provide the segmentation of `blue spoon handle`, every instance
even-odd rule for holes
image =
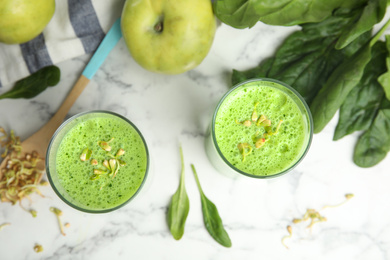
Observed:
[[[120,18],[118,18],[115,22],[102,41],[89,62],[82,73],[82,75],[89,79],[90,80],[95,74],[106,58],[111,50],[113,49],[122,36],[122,34],[120,26]]]

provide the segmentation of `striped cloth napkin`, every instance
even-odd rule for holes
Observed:
[[[54,64],[85,54],[94,52],[110,27],[120,15],[124,4],[124,0],[56,0],[56,10],[51,20],[43,32],[38,36],[29,42],[19,45],[9,45],[0,43],[0,87],[5,86],[27,76],[43,67]]]

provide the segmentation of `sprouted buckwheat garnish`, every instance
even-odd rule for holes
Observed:
[[[87,161],[91,158],[92,154],[92,150],[91,150],[87,148],[85,148],[80,156],[80,160],[83,161]]]
[[[271,126],[271,120],[266,117],[268,116],[262,115],[261,115],[257,121],[256,124],[256,126],[267,127],[267,126]]]
[[[236,124],[238,124],[243,125],[247,127],[250,127],[252,124],[250,120],[244,120],[243,122],[239,122],[237,119],[235,120]]]
[[[121,148],[117,151],[115,155],[111,154],[112,147],[108,144],[115,140],[112,138],[108,141],[99,141],[98,144],[102,149],[106,151],[107,157],[110,157],[104,160],[101,166],[99,166],[99,162],[95,159],[91,159],[90,165],[94,166],[98,166],[99,168],[93,170],[93,175],[89,178],[92,180],[96,180],[104,176],[108,176],[113,179],[117,174],[120,168],[121,167],[126,165],[126,163],[118,158],[124,154],[125,154],[125,150]],[[87,161],[92,153],[92,151],[87,148],[85,148],[82,153],[80,157],[81,161]],[[99,188],[102,189],[103,185]]]
[[[262,147],[265,143],[266,142],[266,138],[260,138],[255,142],[255,146],[257,149]]]
[[[41,181],[40,184],[40,186],[48,186],[49,184],[49,182],[45,181]]]
[[[33,248],[35,252],[39,253],[43,251],[43,246],[39,244],[35,244],[34,248]]]
[[[254,122],[256,122],[258,118],[258,117],[257,113],[256,108],[259,103],[260,102],[256,102],[254,106],[254,109],[252,113],[251,120]]]
[[[311,230],[314,224],[321,222],[327,221],[327,218],[323,216],[317,211],[314,209],[307,209],[305,213],[302,218],[294,218],[292,221],[293,224],[296,224],[310,220],[310,224],[306,227]],[[336,205],[324,206],[321,210],[328,208],[334,208],[342,205],[354,197],[354,195],[350,193],[346,194],[345,195],[346,200]],[[282,243],[288,250],[288,246],[285,244],[285,240],[292,237],[292,227],[288,224],[287,229],[289,235],[284,236],[282,239]]]
[[[242,156],[242,161],[245,161],[246,156],[250,154],[251,153],[253,149],[251,145],[247,143],[239,143],[241,144],[237,144],[239,145],[237,146]]]
[[[11,130],[9,136],[7,133],[4,128],[0,127],[0,133],[2,133],[4,135],[0,137],[0,142],[2,147],[6,148],[5,149],[1,156],[3,158],[5,158],[9,153],[14,152],[20,154],[22,148],[21,147],[20,139],[17,135],[16,137],[13,130]]]
[[[313,225],[316,223],[327,221],[328,220],[324,217],[317,211],[313,209],[307,209],[307,210],[304,215],[301,219],[296,218],[291,221],[295,224],[309,220],[311,221],[307,228],[312,229]]]
[[[37,211],[32,209],[30,210],[29,211],[33,217],[37,217]]]
[[[94,166],[98,165],[98,161],[96,159],[92,159],[90,163],[92,163],[90,164]]]
[[[11,225],[11,223],[4,223],[0,225],[0,231],[5,227]]]
[[[65,232],[64,232],[62,223],[60,217],[63,214],[62,211],[57,208],[53,207],[50,207],[50,211],[54,213],[55,214],[59,225],[60,231],[63,236],[66,236]]]
[[[242,125],[248,127],[252,127],[252,121],[256,122],[255,127],[256,133],[252,136],[253,145],[248,144],[250,143],[239,143],[237,146],[242,156],[242,161],[245,161],[245,157],[251,153],[253,149],[253,146],[257,149],[261,148],[269,140],[271,136],[277,134],[282,124],[283,120],[280,120],[274,132],[272,127],[271,120],[266,117],[268,116],[262,115],[258,116],[257,111],[257,106],[260,102],[256,102],[254,106],[250,120],[245,120],[241,122],[235,119],[236,124]]]
[[[285,244],[285,240],[292,237],[292,228],[289,224],[287,227],[288,228],[286,228],[289,234],[283,237],[282,239],[282,243],[288,250],[288,246]]]
[[[4,135],[0,137],[0,146],[5,148],[4,152],[1,156],[2,158],[9,157],[7,160],[6,165],[0,172],[0,197],[2,202],[10,202],[14,205],[18,202],[22,209],[31,213],[34,218],[36,215],[36,210],[28,210],[23,207],[22,201],[25,197],[31,202],[29,195],[35,193],[43,197],[37,186],[46,185],[47,181],[41,181],[42,177],[44,173],[44,169],[40,169],[38,165],[42,160],[36,152],[28,153],[21,157],[22,151],[20,138],[16,136],[11,129],[9,136],[1,126],[0,128],[0,132]]]
[[[102,149],[108,152],[110,152],[112,148],[111,147],[109,144],[115,139],[113,138],[110,139],[110,140],[106,142],[107,141],[99,141],[98,144]]]
[[[336,205],[327,205],[322,208],[322,209],[331,208],[332,208],[340,206],[344,204],[348,201],[354,197],[354,195],[350,193],[346,194],[345,193],[345,198],[347,199],[342,202]]]
[[[125,152],[125,150],[121,148],[117,151],[115,158],[116,157],[118,157],[124,154]]]

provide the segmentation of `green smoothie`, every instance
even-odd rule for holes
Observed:
[[[52,142],[49,153],[49,178],[57,194],[69,204],[81,210],[93,212],[106,211],[117,208],[131,199],[141,187],[146,177],[148,166],[148,153],[144,140],[138,131],[129,121],[113,113],[97,112],[91,112],[74,118],[62,128]]]
[[[214,119],[213,132],[216,145],[225,161],[243,174],[257,176],[270,176],[282,173],[294,166],[303,156],[306,152],[311,140],[311,117],[305,104],[290,88],[285,87],[283,83],[272,80],[261,80],[259,81],[250,81],[236,88],[223,98],[218,107]]]

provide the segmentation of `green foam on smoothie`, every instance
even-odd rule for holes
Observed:
[[[92,116],[88,114],[77,118],[75,124],[66,134],[63,138],[58,148],[55,166],[59,181],[62,187],[57,189],[62,193],[65,198],[78,207],[93,210],[102,210],[116,207],[127,201],[135,194],[142,184],[147,170],[148,160],[147,152],[143,140],[137,131],[125,120],[110,114],[101,114],[98,116]],[[93,169],[104,169],[102,163],[105,159],[109,160],[108,152],[103,150],[98,144],[99,141],[108,141],[112,138],[115,139],[109,144],[112,148],[110,153],[114,155],[121,147],[126,152],[118,158],[127,164],[122,166],[114,178],[107,176],[103,176],[96,180],[90,180],[93,175]],[[92,150],[92,154],[91,159],[96,159],[100,164],[96,166],[91,165],[90,161],[80,161],[80,155],[85,147]]]
[[[232,92],[224,99],[218,109],[215,120],[215,136],[219,149],[227,161],[236,168],[248,174],[262,176],[273,175],[284,171],[296,163],[301,157],[304,152],[307,145],[308,135],[308,128],[306,120],[303,113],[295,101],[281,89],[274,87],[278,85],[276,82],[259,81],[248,83]],[[279,121],[283,120],[278,133],[271,136],[261,148],[256,149],[254,144],[255,140],[265,132],[264,127],[257,126],[253,121],[250,127],[235,123],[251,119],[252,113],[257,102],[256,109],[258,116],[264,115],[271,120],[273,130],[274,132]],[[252,152],[246,156],[245,161],[237,146],[241,143],[249,143],[253,148]]]

